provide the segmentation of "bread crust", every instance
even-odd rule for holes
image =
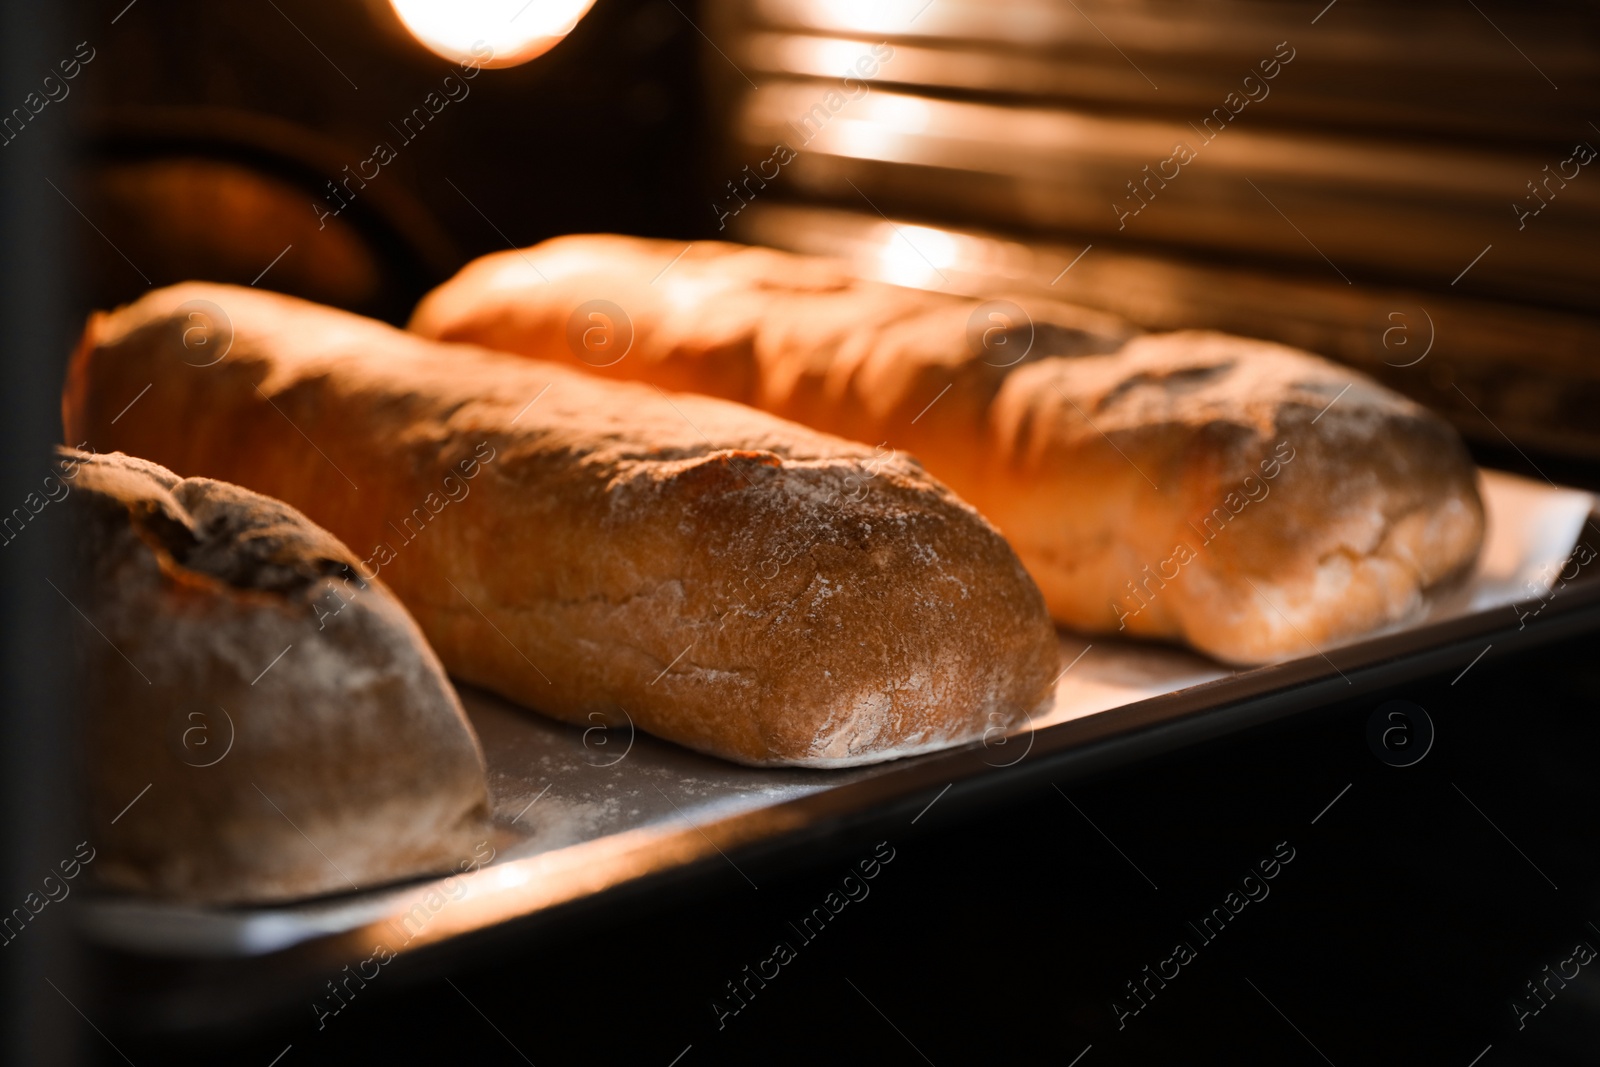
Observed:
[[[1001,317],[1002,333],[980,342],[990,320],[984,301],[860,280],[830,261],[729,244],[697,243],[663,272],[682,245],[606,235],[564,237],[476,261],[420,302],[409,328],[425,336],[476,343],[581,367],[593,374],[635,379],[737,399],[828,432],[909,451],[1003,530],[1039,584],[1055,620],[1082,630],[1178,639],[1227,662],[1252,664],[1305,654],[1399,619],[1420,608],[1425,589],[1468,570],[1481,545],[1485,523],[1473,465],[1457,434],[1439,417],[1348,369],[1283,346],[1201,331],[1142,336],[1116,319],[1057,303],[1019,298],[1031,323]],[[604,366],[567,336],[574,310],[602,299],[622,309],[632,341],[626,356]]]
[[[644,730],[714,754],[756,765],[850,766],[956,744],[1017,724],[1049,698],[1058,652],[1039,590],[992,526],[907,458],[826,436],[735,404],[614,382],[469,346],[443,346],[359,317],[251,289],[188,285],[162,290],[91,324],[69,373],[64,419],[73,437],[150,456],[184,472],[228,478],[290,501],[362,551],[364,569],[378,570],[411,611],[452,674],[574,723],[631,721]],[[202,368],[185,359],[183,307],[212,303],[230,320],[226,358]],[[118,410],[147,383],[151,394],[120,420]]]
[[[332,535],[280,502],[219,481],[181,478],[161,466],[121,454],[93,455],[61,449],[67,495],[48,520],[69,544],[71,600],[91,624],[80,628],[90,819],[100,881],[119,889],[210,904],[260,903],[340,892],[450,869],[487,836],[488,802],[483,753],[441,666],[406,612],[379,580],[352,587],[356,557]],[[314,608],[323,597],[350,598],[348,609],[324,624]]]

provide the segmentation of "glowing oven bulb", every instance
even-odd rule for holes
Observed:
[[[493,68],[515,66],[539,56],[559,43],[593,4],[595,0],[389,0],[406,29],[438,56],[460,63],[476,61],[478,66]],[[480,59],[486,50],[492,50],[488,59]]]

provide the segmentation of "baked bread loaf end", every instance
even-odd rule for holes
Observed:
[[[98,877],[115,888],[209,904],[262,903],[340,892],[451,869],[472,854],[488,828],[486,773],[478,742],[436,657],[406,612],[380,582],[356,579],[357,558],[331,535],[279,501],[209,479],[183,479],[152,463],[119,454],[94,455],[63,449],[58,458],[66,494],[45,522],[69,543],[70,599],[89,621],[81,625],[90,817]],[[346,605],[329,618],[324,603]]]
[[[1181,638],[1220,659],[1242,665],[1317,654],[1327,647],[1404,618],[1422,607],[1425,591],[1466,571],[1476,558],[1486,528],[1475,467],[1457,433],[1444,420],[1354,371],[1284,346],[1216,333],[1185,332],[1138,337],[1115,355],[1043,360],[1014,370],[991,406],[989,475],[972,487],[972,501],[1004,530],[1042,588],[1056,618],[1083,630]]]

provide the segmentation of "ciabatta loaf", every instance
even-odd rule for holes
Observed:
[[[824,435],[736,404],[621,383],[470,346],[446,346],[353,315],[250,289],[185,284],[92,320],[71,367],[63,408],[72,439],[143,454],[185,473],[226,478],[288,500],[361,551],[363,575],[379,573],[411,611],[452,674],[574,723],[632,723],[659,736],[749,764],[848,766],[956,744],[1021,721],[1047,698],[1058,668],[1056,639],[1038,590],[995,528],[907,458]]]
[[[486,772],[478,743],[443,669],[409,616],[379,580],[368,581],[335,619],[318,618],[321,603],[351,593],[359,559],[333,536],[277,500],[206,478],[185,479],[143,459],[61,450],[58,504],[37,521],[67,544],[70,569],[60,590],[79,612],[91,835],[99,878],[120,889],[214,904],[274,901],[357,889],[452,868],[472,855],[488,831]]]
[[[860,280],[829,261],[727,244],[683,244],[609,236],[576,236],[479,259],[421,301],[410,327],[424,336],[487,345],[604,374],[735,399],[828,432],[912,453],[1005,533],[1039,584],[1055,619],[1081,629],[1180,639],[1227,662],[1256,663],[1303,654],[1402,617],[1420,605],[1423,591],[1471,565],[1485,528],[1474,468],[1457,434],[1443,420],[1353,371],[1291,348],[1212,333],[1142,335],[1105,316],[1049,301],[1021,299],[1010,306]]]

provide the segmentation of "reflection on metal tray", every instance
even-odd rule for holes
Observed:
[[[1595,500],[1589,495],[1488,471],[1482,482],[1490,516],[1490,537],[1473,576],[1377,638],[1317,649],[1291,663],[1237,672],[1179,648],[1062,634],[1062,670],[1054,709],[1018,734],[942,753],[843,771],[747,768],[716,760],[620,727],[581,729],[533,715],[479,690],[462,693],[487,755],[497,836],[493,862],[466,875],[278,907],[213,911],[123,899],[100,899],[87,906],[87,931],[99,943],[121,951],[179,958],[238,959],[317,945],[318,959],[366,957],[378,944],[398,953],[478,932],[692,863],[727,864],[744,876],[735,858],[741,845],[784,846],[784,838],[872,813],[929,803],[958,782],[964,790],[1007,776],[1070,773],[1070,757],[1097,748],[1124,746],[1123,758],[1137,758],[1360,691],[1458,664],[1465,667],[1475,647],[1569,618],[1591,626],[1600,614],[1600,584],[1580,562],[1594,557],[1582,536]]]

